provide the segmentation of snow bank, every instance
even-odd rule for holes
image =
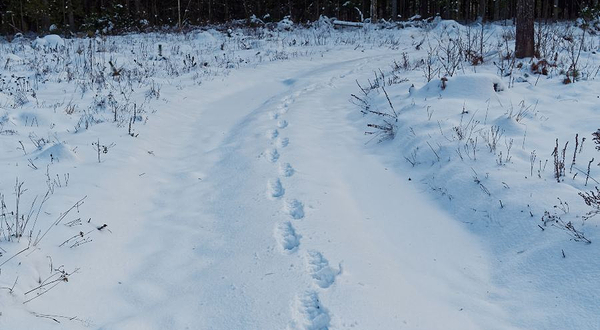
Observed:
[[[505,89],[505,85],[499,77],[491,74],[468,74],[466,75],[458,76],[433,80],[426,84],[421,88],[412,92],[410,96],[423,98],[438,97],[458,99],[488,99]]]
[[[196,34],[195,38],[194,38],[196,42],[210,44],[218,43],[218,39],[213,35],[218,35],[218,32],[213,29],[212,29],[208,31],[200,31],[200,32]]]
[[[45,48],[56,49],[61,48],[65,46],[65,42],[64,41],[60,36],[52,34],[53,35],[48,35],[41,38],[37,38],[37,39],[33,41],[32,46],[34,48]]]
[[[73,161],[78,159],[77,155],[69,148],[69,146],[63,143],[57,143],[53,145],[40,152],[36,158],[36,160],[43,160],[51,162],[56,162]]]
[[[439,33],[445,33],[449,35],[455,35],[459,33],[462,27],[459,23],[453,20],[439,20],[438,24],[432,29],[432,32]]]
[[[22,61],[22,58],[14,54],[8,54],[5,56],[5,60],[9,60],[14,62],[18,62]]]
[[[390,119],[376,113],[391,113],[390,102],[398,112],[398,122],[390,122],[396,133],[394,138],[371,148],[389,159],[387,164],[423,190],[429,191],[437,203],[485,243],[485,249],[493,255],[490,265],[493,280],[488,283],[503,291],[501,299],[490,299],[510,315],[511,322],[519,329],[587,329],[598,324],[596,309],[599,287],[592,285],[599,263],[594,257],[600,251],[595,242],[600,238],[599,217],[583,220],[590,210],[579,194],[591,191],[599,181],[598,152],[589,142],[598,127],[598,81],[584,72],[580,81],[567,85],[563,84],[564,72],[568,70],[568,52],[558,52],[557,67],[550,68],[548,76],[532,75],[531,62],[516,60],[514,69],[507,76],[505,55],[515,44],[503,45],[506,36],[514,32],[514,26],[484,25],[483,33],[491,39],[480,51],[486,55],[484,61],[475,65],[470,61],[461,61],[453,77],[443,77],[446,54],[438,49],[433,56],[409,46],[402,48],[417,64],[415,69],[396,69],[396,74],[408,81],[385,86],[389,101],[384,92],[369,92],[365,98],[369,110],[376,112],[367,121],[363,121],[359,133],[366,131],[385,135],[371,128]],[[448,46],[448,40],[460,32],[465,43],[467,28],[452,21],[440,21],[428,34],[432,46]],[[431,58],[436,75],[430,82],[424,82],[427,73],[426,60]],[[557,285],[557,278],[578,278],[577,283]],[[591,62],[597,62],[597,55],[590,51],[581,54]],[[545,311],[539,315],[530,312],[532,308],[540,308]],[[364,111],[365,105],[358,102],[359,109]],[[361,80],[361,86],[373,86]],[[560,32],[566,26],[556,25]],[[480,26],[473,32],[482,32]],[[562,315],[575,315],[567,319]]]

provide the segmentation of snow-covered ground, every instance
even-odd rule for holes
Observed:
[[[512,28],[498,25],[464,27],[450,20],[402,29],[353,28],[336,31],[324,21],[314,27],[269,30],[197,31],[183,35],[155,34],[64,40],[56,36],[0,43],[0,185],[0,329],[585,329],[600,329],[598,218],[583,217],[592,210],[577,193],[591,191],[600,179],[599,155],[591,135],[599,128],[600,85],[596,80],[600,66],[599,37],[586,35],[581,48],[581,30],[564,25],[545,27],[540,49],[548,63],[511,60]],[[577,81],[564,85],[567,74],[573,79],[573,60],[577,59]]]

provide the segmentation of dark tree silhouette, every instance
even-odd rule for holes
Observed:
[[[534,26],[534,0],[517,0],[516,17],[516,36],[515,55],[517,58],[534,57],[534,44],[535,42],[534,37],[535,33]]]
[[[248,19],[254,16],[268,23],[281,20],[288,15],[295,22],[304,22],[317,20],[320,15],[358,22],[361,18],[360,12],[367,18],[371,17],[388,20],[397,18],[406,19],[418,14],[424,19],[438,15],[445,19],[453,19],[462,22],[471,22],[480,18],[486,20],[512,19],[516,17],[518,0],[0,0],[0,33],[9,34],[30,32],[47,33],[51,25],[58,27],[58,33],[93,33],[98,30],[102,32],[108,26],[114,27],[110,32],[135,31],[156,28],[198,25]],[[529,10],[533,6],[534,19],[575,19],[583,8],[599,4],[597,0],[527,0]]]

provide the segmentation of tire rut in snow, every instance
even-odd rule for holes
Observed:
[[[321,303],[318,292],[314,290],[309,290],[296,297],[292,304],[292,320],[290,324],[292,329],[325,330],[330,328],[331,317],[329,312]],[[330,267],[329,262],[320,251],[309,250],[306,255],[306,272],[313,280],[316,285],[322,289],[326,289],[333,285],[336,277],[341,271],[341,267],[337,270]],[[282,118],[290,109],[290,105],[300,96],[310,90],[305,89],[283,99],[283,103],[278,106],[277,112],[273,111],[269,113],[269,117],[276,121],[276,128],[267,131],[266,135],[276,147],[282,149],[288,146],[289,139],[281,136],[278,130],[286,129],[289,125],[288,121]],[[283,254],[290,254],[296,252],[300,247],[300,240],[302,236],[297,232],[291,221],[275,224],[274,236]],[[283,212],[293,219],[297,220],[305,218],[304,205],[300,200],[291,198],[283,200]],[[291,177],[295,172],[291,164],[279,162],[280,155],[276,148],[269,148],[264,155],[271,163],[279,163],[279,176],[284,177]],[[275,199],[283,197],[286,192],[279,177],[267,181],[267,191],[270,198]]]

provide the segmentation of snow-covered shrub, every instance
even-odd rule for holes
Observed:
[[[291,31],[294,27],[294,22],[292,21],[290,16],[285,16],[282,20],[277,23],[277,29],[280,31]]]
[[[65,46],[65,42],[60,36],[53,34],[50,35],[47,35],[41,38],[36,38],[32,43],[32,47],[39,50],[46,50],[57,51],[63,49]]]

